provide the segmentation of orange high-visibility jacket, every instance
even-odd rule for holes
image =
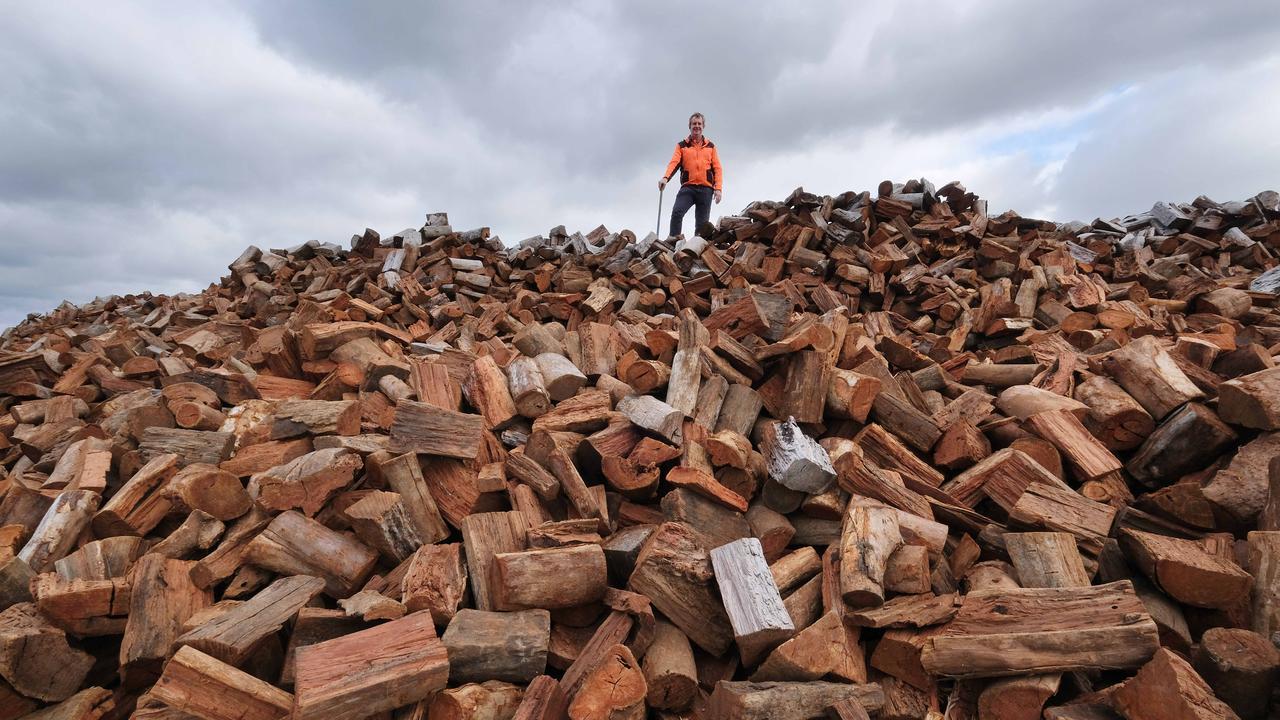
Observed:
[[[681,167],[681,185],[690,184],[707,186],[717,190],[722,190],[723,175],[718,153],[714,144],[703,136],[696,144],[687,137],[677,144],[664,174],[665,178],[670,179],[675,169]]]

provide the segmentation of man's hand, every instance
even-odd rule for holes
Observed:
[[[718,204],[721,202],[722,196],[722,192],[719,190],[714,190],[714,202]]]
[[[660,179],[658,182],[658,186],[661,192],[664,189],[666,184],[667,184],[667,180],[665,179]]]

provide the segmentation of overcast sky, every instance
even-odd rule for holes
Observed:
[[[80,303],[103,293],[195,291],[217,280],[246,244],[282,248],[314,238],[344,244],[367,225],[387,234],[422,223],[426,212],[446,210],[455,228],[488,225],[509,244],[553,227],[651,230],[657,218],[657,181],[691,111],[702,111],[724,162],[725,198],[712,215],[733,214],[756,199],[781,199],[797,186],[822,194],[874,188],[881,179],[959,180],[1002,209],[1063,221],[1146,211],[1156,200],[1239,199],[1280,186],[1280,18],[1273,2],[955,1],[943,3],[552,2],[254,2],[198,3],[0,2],[0,328],[68,299]]]

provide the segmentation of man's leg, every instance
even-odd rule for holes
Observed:
[[[674,202],[670,223],[670,228],[669,237],[679,235],[682,229],[682,224],[683,218],[688,211],[695,203],[695,194],[692,186],[686,185],[682,186]]]
[[[696,200],[695,219],[696,219],[695,232],[699,232],[705,223],[709,222],[709,218],[713,197],[714,189],[704,186],[697,186],[696,190],[697,194]]]

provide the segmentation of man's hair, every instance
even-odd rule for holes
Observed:
[[[704,115],[699,112],[694,112],[690,117],[688,121],[690,125],[695,118],[703,119],[704,125],[706,121]]]

